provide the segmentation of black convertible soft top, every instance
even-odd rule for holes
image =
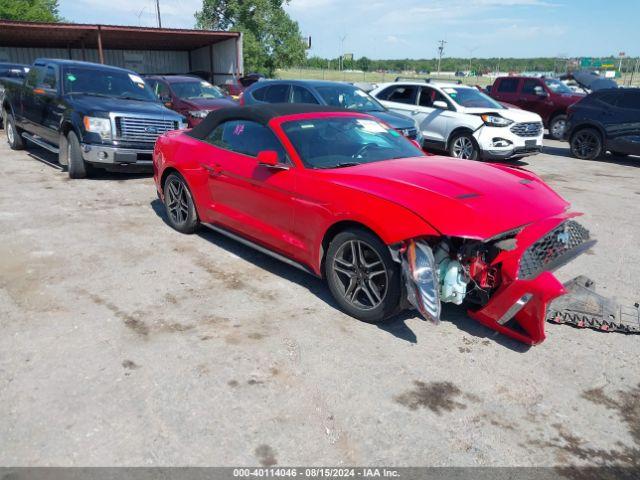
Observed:
[[[265,125],[273,118],[297,114],[323,112],[346,112],[347,110],[338,107],[324,106],[309,104],[300,104],[283,103],[279,104],[264,104],[249,106],[235,107],[225,108],[213,111],[198,125],[185,134],[197,139],[204,139],[221,123],[228,120],[244,120],[253,121]]]

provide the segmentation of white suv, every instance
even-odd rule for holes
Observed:
[[[370,93],[389,109],[415,119],[420,126],[424,139],[423,146],[448,151],[451,156],[468,159],[511,159],[536,154],[542,151],[543,125],[541,117],[534,113],[514,108],[507,108],[481,92],[477,88],[454,83],[437,83],[428,81],[400,81],[380,85]]]

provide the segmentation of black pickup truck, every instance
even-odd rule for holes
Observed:
[[[95,166],[110,169],[124,165],[152,165],[153,147],[158,136],[168,131],[186,127],[186,119],[163,105],[139,75],[129,70],[92,63],[63,60],[39,59],[32,66],[24,79],[0,79],[0,100],[8,144],[15,150],[24,148],[26,140],[58,154],[59,165],[66,167],[71,178],[81,178],[90,176]]]

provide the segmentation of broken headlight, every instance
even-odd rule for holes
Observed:
[[[438,273],[433,254],[431,249],[425,241],[419,241],[412,240],[408,242],[407,247],[402,256],[402,266],[406,285],[408,301],[427,319],[436,323],[439,322],[441,311],[441,304],[440,299]]]

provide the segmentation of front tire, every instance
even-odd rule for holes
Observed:
[[[450,139],[449,146],[449,154],[453,157],[462,159],[477,160],[479,157],[479,148],[475,140],[471,134],[467,133],[460,133],[455,135]]]
[[[166,179],[163,187],[164,195],[164,203],[166,210],[168,222],[174,229],[182,233],[191,234],[195,232],[199,226],[199,221],[191,193],[185,180],[179,175],[175,173],[170,173]]]
[[[89,177],[93,171],[91,165],[84,161],[79,140],[75,132],[72,131],[68,133],[66,142],[61,142],[61,149],[64,143],[66,148],[68,174],[71,179],[80,179]]]
[[[330,291],[342,310],[351,316],[368,323],[380,323],[396,312],[399,304],[401,291],[401,274],[399,266],[391,257],[388,247],[373,234],[363,229],[348,229],[336,235],[329,245],[325,261],[325,275]]]
[[[597,130],[590,128],[585,128],[573,133],[570,140],[570,145],[571,153],[577,158],[587,160],[592,160],[597,158],[601,155],[603,147],[603,143],[601,135]]]
[[[549,135],[554,139],[559,141],[563,141],[566,128],[566,124],[567,116],[563,114],[554,116],[549,125]]]
[[[16,127],[14,117],[9,113],[5,111],[4,118],[4,125],[6,133],[7,139],[9,145],[12,150],[21,150],[25,147],[23,138],[21,136],[21,131]]]

